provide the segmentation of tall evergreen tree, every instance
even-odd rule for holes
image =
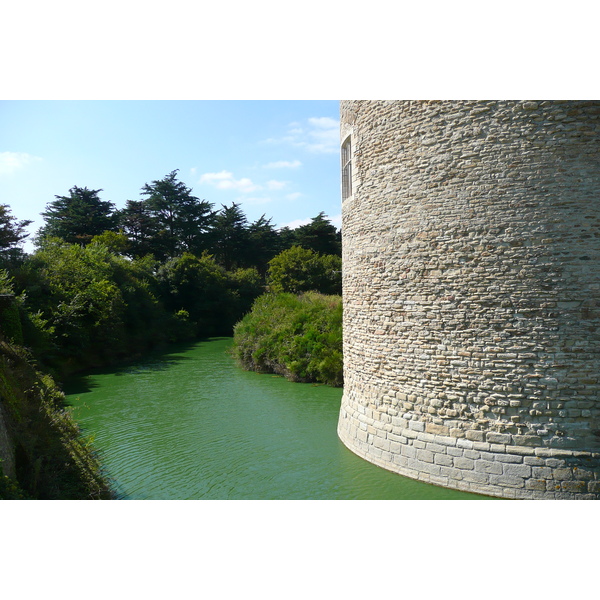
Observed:
[[[30,220],[17,221],[15,217],[11,214],[11,209],[9,205],[0,205],[0,251],[2,251],[19,245],[29,234],[25,232],[25,228],[33,222]]]
[[[288,249],[298,244],[296,239],[295,230],[291,229],[287,226],[279,229],[277,233],[278,233],[278,253]]]
[[[247,266],[253,266],[257,268],[260,273],[265,274],[268,267],[268,262],[280,252],[280,245],[279,234],[271,222],[271,219],[266,219],[264,214],[259,218],[248,226],[248,240],[249,244],[248,251],[248,261]]]
[[[211,247],[211,251],[218,263],[228,271],[239,267],[248,266],[250,261],[249,252],[249,235],[247,219],[239,205],[233,202],[231,206],[222,205],[222,210],[216,214],[212,231],[213,241]]]
[[[199,199],[191,194],[191,189],[182,182],[177,180],[178,170],[174,170],[163,178],[144,185],[141,194],[146,197],[145,204],[158,227],[152,243],[158,257],[163,258],[170,258],[178,256],[187,251],[199,253],[207,246],[207,235],[213,220],[212,206],[209,202]]]
[[[57,237],[67,242],[86,245],[97,235],[101,234],[105,231],[115,231],[117,222],[114,205],[110,202],[101,200],[98,194],[103,190],[90,190],[86,187],[82,188],[75,186],[69,190],[69,196],[55,196],[56,199],[48,204],[45,212],[41,213],[45,220],[45,225],[39,230],[38,235],[40,239],[47,237]]]
[[[24,229],[33,222],[30,220],[17,221],[11,213],[10,205],[0,205],[0,267],[4,266],[10,269],[11,263],[20,260],[24,257],[24,252],[18,247],[29,235]]]
[[[341,256],[341,238],[335,227],[327,217],[324,212],[320,212],[309,224],[299,227],[294,230],[294,234],[297,244],[304,248],[312,250],[320,254]]]
[[[127,236],[130,244],[129,254],[133,257],[141,257],[155,252],[154,244],[158,230],[158,225],[145,201],[127,200],[126,207],[118,212],[118,222],[120,227]]]

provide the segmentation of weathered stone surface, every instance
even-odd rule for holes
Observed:
[[[352,193],[342,205],[345,385],[338,431],[343,442],[362,457],[401,474],[452,487],[509,498],[600,498],[600,334],[600,101],[342,101],[341,106],[341,136],[352,141]]]

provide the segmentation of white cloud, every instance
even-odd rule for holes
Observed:
[[[236,199],[246,205],[260,205],[269,203],[273,201],[273,199],[269,197],[245,197],[241,198]]]
[[[293,229],[297,228],[301,226],[306,225],[311,223],[313,219],[311,218],[307,218],[303,219],[297,219],[293,221],[284,224],[279,227],[279,229],[286,227]],[[341,213],[332,217],[326,217],[337,229],[341,229],[342,223],[342,218]]]
[[[280,229],[286,227],[291,228],[289,229],[294,229],[303,225],[306,225],[312,222],[312,218],[307,218],[305,219],[297,219],[288,223],[284,224],[283,224],[278,228]]]
[[[219,172],[207,173],[202,174],[198,181],[199,184],[208,184],[220,190],[232,190],[242,194],[248,194],[262,190],[279,191],[285,188],[289,182],[272,179],[263,184],[254,183],[251,179],[245,177],[236,179],[232,172],[224,170]],[[260,203],[270,202],[272,199],[261,199]],[[245,199],[244,201],[250,200],[257,201],[257,197],[252,199]]]
[[[309,118],[308,121],[311,125],[321,129],[325,129],[329,130],[330,129],[339,127],[339,122],[336,120],[329,117],[320,117],[316,118]]]
[[[289,200],[293,200],[291,201],[298,199],[298,198],[303,196],[303,194],[299,192],[296,192],[286,195],[286,199]]]
[[[318,118],[308,118],[309,124],[313,127],[308,131],[308,136],[310,140],[308,144],[308,149],[314,152],[324,153],[337,152],[339,148],[339,122],[329,117],[320,117]]]
[[[231,172],[223,170],[223,171],[216,173],[206,173],[201,176],[199,182],[201,184],[208,184],[223,190],[235,190],[244,193],[250,193],[262,189],[259,185],[255,184],[248,178],[235,179]]]
[[[267,189],[272,190],[280,190],[286,187],[287,183],[284,181],[273,180],[269,180],[266,184]]]
[[[329,117],[312,117],[302,126],[295,122],[288,125],[288,129],[284,135],[278,138],[269,138],[263,142],[273,144],[289,144],[293,146],[303,148],[312,153],[337,153],[339,150],[339,121]]]
[[[6,151],[4,152],[0,152],[0,175],[11,174],[35,162],[42,160],[41,158],[26,153],[16,152],[10,152]]]
[[[299,168],[302,164],[300,160],[289,161],[281,160],[283,161],[277,161],[266,164],[263,168]]]

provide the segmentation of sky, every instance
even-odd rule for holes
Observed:
[[[192,189],[192,194],[213,204],[215,209],[238,202],[251,223],[264,214],[277,227],[298,227],[323,211],[337,228],[341,227],[339,148],[339,101],[149,100],[5,100],[0,102],[0,204],[9,205],[14,218],[35,221],[28,229],[31,235],[24,247],[29,253],[33,248],[31,239],[44,222],[40,214],[56,196],[68,196],[73,185],[99,191],[100,198],[122,208],[128,200],[140,200],[142,185],[162,178],[177,168],[179,179]]]

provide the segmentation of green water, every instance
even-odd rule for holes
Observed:
[[[66,386],[67,397],[85,434],[92,435],[106,469],[120,495],[128,499],[478,499],[482,496],[450,490],[404,478],[368,463],[350,452],[338,439],[336,429],[342,390],[323,386],[291,383],[280,377],[242,371],[226,352],[231,342],[228,337],[193,344],[172,346],[167,353],[155,354],[127,367],[94,373],[74,379]]]

